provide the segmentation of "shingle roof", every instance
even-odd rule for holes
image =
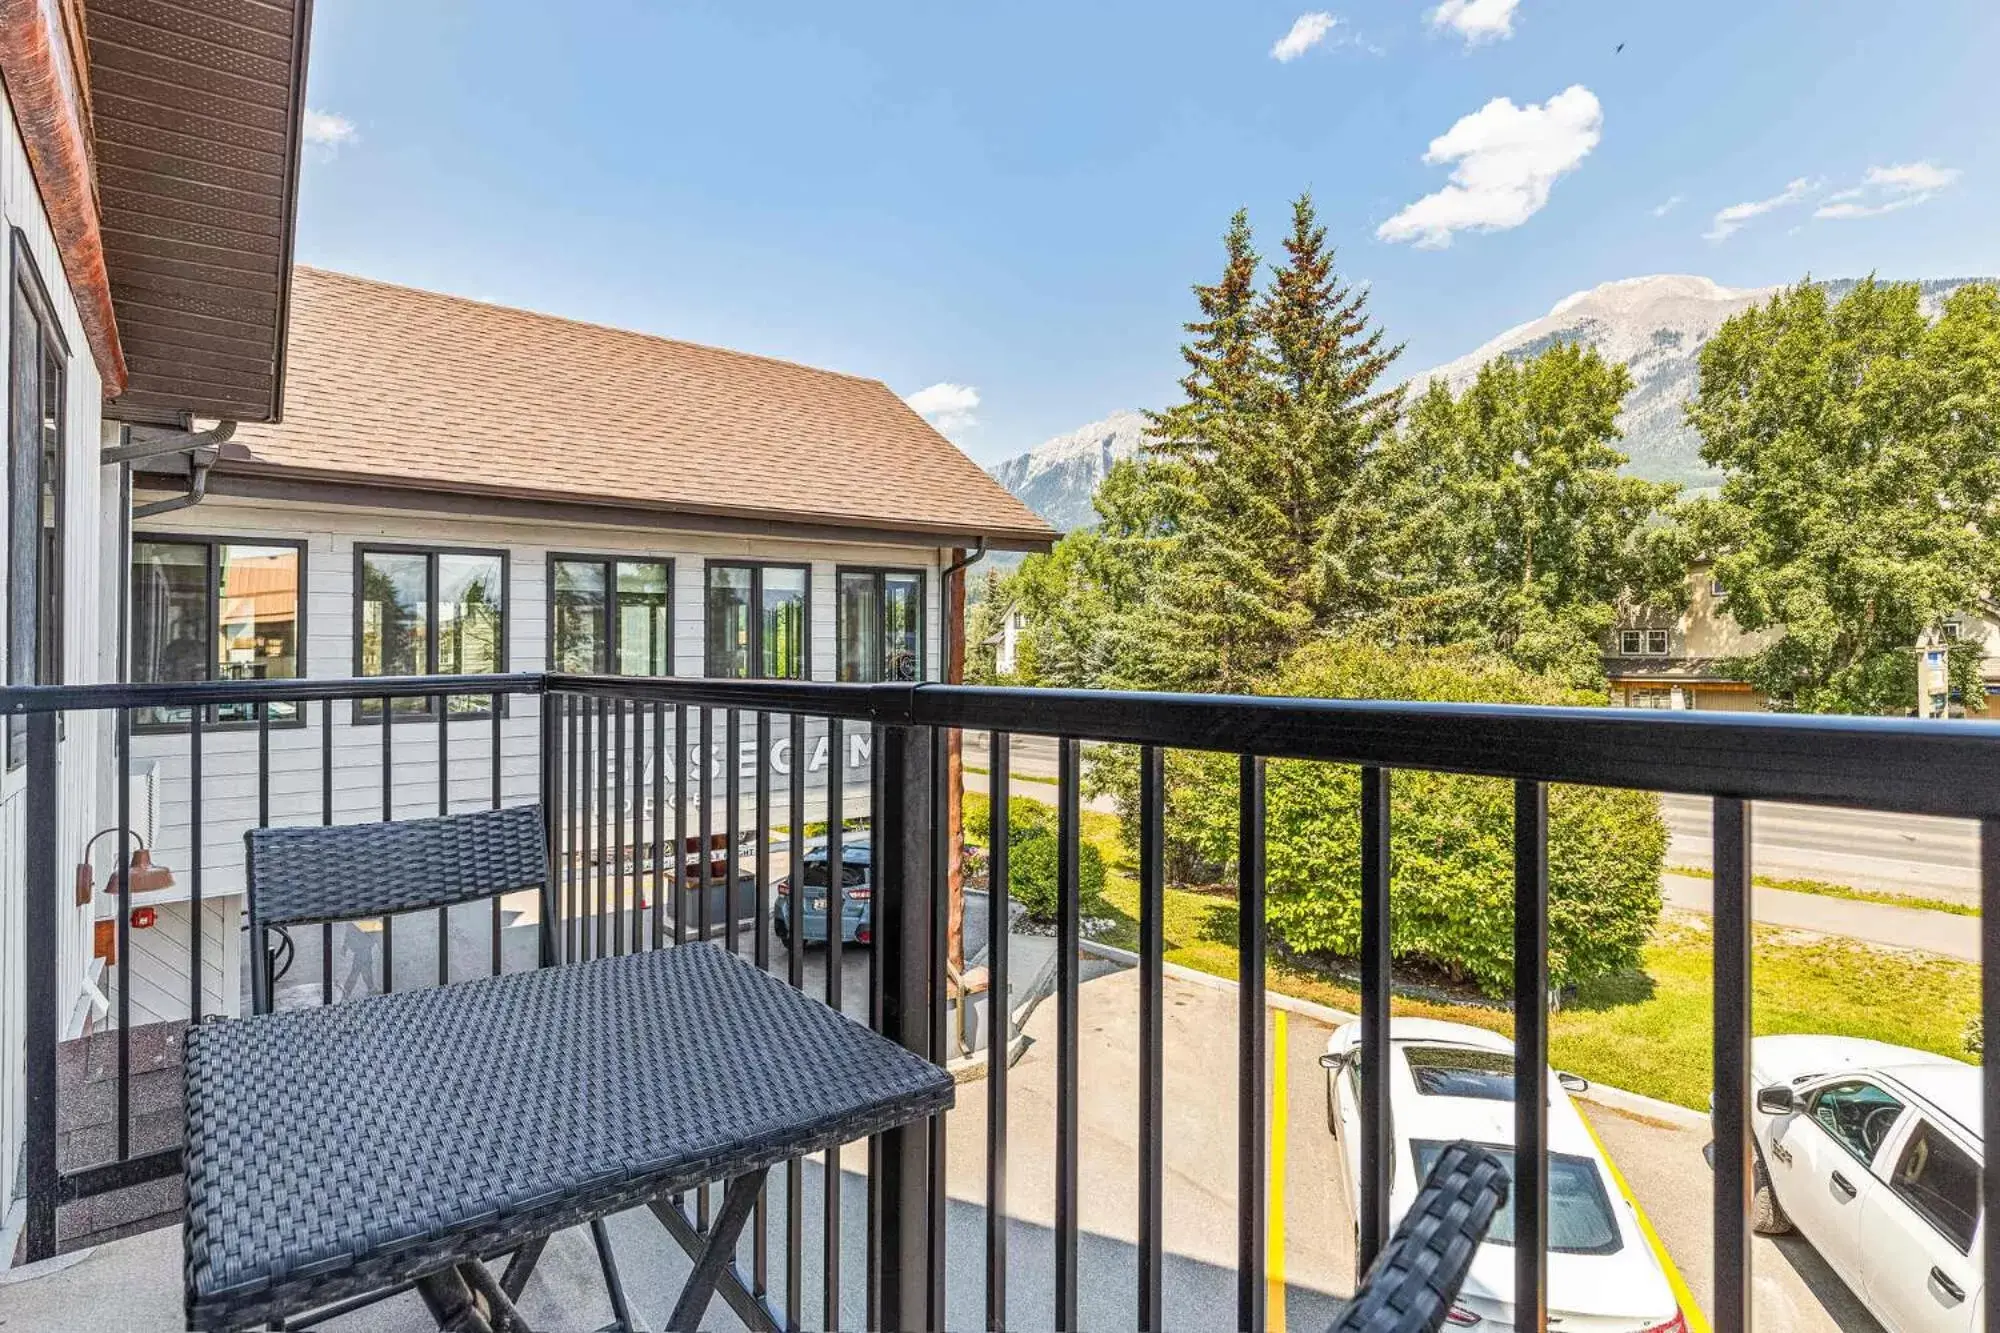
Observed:
[[[878,381],[299,266],[294,274],[284,423],[240,426],[217,474],[267,475],[521,498],[542,498],[718,516],[987,539],[1000,546],[1046,546],[1057,534]]]

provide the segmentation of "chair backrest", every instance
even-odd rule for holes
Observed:
[[[527,805],[405,821],[343,825],[258,828],[246,833],[249,912],[263,926],[360,919],[437,907],[544,886],[549,870],[541,806]]]

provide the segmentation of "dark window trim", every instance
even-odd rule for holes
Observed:
[[[67,409],[72,377],[69,370],[73,353],[24,232],[15,226],[9,236],[9,294],[6,341],[8,430],[6,434],[6,477],[0,480],[10,521],[13,511],[11,413],[16,391],[13,374],[12,292],[21,291],[34,311],[42,336],[52,339],[62,362],[59,389],[57,460],[54,479],[57,554],[53,571],[42,569],[40,535],[31,589],[36,638],[34,678],[36,683],[61,684],[65,674],[62,604],[64,592],[63,566],[69,542],[65,513],[67,494],[64,475],[70,448]],[[9,772],[25,764],[24,721],[16,717],[7,721],[5,767]],[[0,582],[0,627],[8,632],[11,653],[12,577],[11,536]],[[52,624],[44,623],[43,611],[49,601],[43,576],[52,574],[57,611]],[[37,513],[41,480],[41,452],[37,439]],[[52,658],[54,680],[43,679]]]
[[[744,569],[752,573],[751,601],[753,613],[750,620],[751,638],[749,653],[753,672],[747,679],[769,679],[761,674],[762,652],[762,620],[761,615],[763,571],[774,568],[798,571],[804,573],[803,628],[802,652],[804,672],[798,679],[814,680],[813,591],[814,566],[811,561],[727,558],[723,559],[704,559],[702,577],[703,676],[708,676],[710,643],[708,644],[710,571],[720,569]]]
[[[220,603],[220,569],[216,548],[227,545],[293,548],[298,552],[298,613],[296,627],[297,680],[308,679],[309,539],[301,538],[206,534],[136,530],[130,534],[131,562],[136,563],[139,544],[171,544],[201,546],[207,550],[206,577],[210,602],[209,680],[216,679],[217,668],[215,635],[218,627],[213,618]],[[188,723],[141,722],[134,715],[133,734],[174,734],[188,731]],[[212,716],[204,721],[205,730],[254,730],[259,724],[255,720],[219,721]],[[304,728],[307,708],[299,705],[292,718],[273,718],[272,728]],[[136,602],[128,597],[127,618],[136,617]],[[127,624],[128,643],[135,643],[134,625]],[[131,677],[131,662],[126,663],[126,677]],[[130,568],[125,572],[130,587]]]
[[[354,544],[351,617],[353,678],[365,680],[362,670],[364,559],[372,553],[427,556],[426,675],[437,675],[437,557],[446,555],[493,556],[500,560],[502,597],[498,675],[509,671],[514,610],[511,553],[508,548],[496,548],[376,542],[358,542]],[[424,710],[403,712],[389,709],[393,722],[427,722],[436,716],[435,700],[426,698]],[[356,699],[351,707],[353,726],[375,726],[380,719],[364,715],[366,699]],[[492,709],[447,714],[447,721],[491,720]],[[505,695],[498,697],[503,718],[508,713],[508,701]]]
[[[915,575],[918,585],[917,682],[925,681],[928,664],[928,583],[929,569],[924,566],[862,564],[852,565],[837,564],[834,569],[834,672],[836,680],[840,680],[841,610],[840,588],[842,577],[852,575],[867,575],[875,577],[878,594],[876,601],[876,636],[879,644],[885,638],[886,601],[883,586],[883,575]]]
[[[551,551],[546,553],[544,568],[545,605],[545,665],[548,670],[555,671],[556,598],[555,565],[559,563],[599,564],[607,567],[604,636],[607,674],[620,675],[618,668],[616,566],[621,563],[663,565],[666,571],[666,611],[665,676],[677,675],[675,620],[676,560],[670,556]]]

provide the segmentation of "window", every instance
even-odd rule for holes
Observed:
[[[1892,1190],[1964,1253],[1970,1253],[1979,1213],[1980,1167],[1962,1148],[1920,1118],[1902,1152],[1890,1182]]]
[[[132,547],[131,594],[131,678],[135,683],[283,679],[302,676],[301,645],[303,543],[135,535]],[[190,717],[188,708],[159,708],[135,713],[135,725],[158,727],[186,726]],[[255,721],[257,705],[238,704],[217,706],[208,717],[222,723]],[[299,705],[289,702],[269,704],[273,721],[300,721]]]
[[[651,676],[671,674],[671,567],[669,562],[585,557],[551,556],[551,669],[559,672]]]
[[[1948,620],[1942,623],[1941,636],[1943,642],[1953,644],[1961,642],[1963,638],[1964,627],[1962,621],[1956,620]]]
[[[1726,599],[1727,593],[1722,581],[1718,578],[1711,578],[1709,584],[1710,595],[1713,600],[1720,601]]]
[[[1425,1095],[1511,1101],[1514,1096],[1514,1062],[1510,1053],[1458,1047],[1411,1046],[1405,1048],[1405,1057],[1418,1093]]]
[[[1547,1154],[1548,1196],[1546,1215],[1549,1252],[1608,1256],[1621,1250],[1622,1239],[1596,1164],[1587,1157],[1551,1151]],[[1425,1181],[1446,1145],[1440,1141],[1411,1140],[1417,1181]],[[1493,1217],[1485,1241],[1505,1246],[1513,1244],[1514,1212],[1511,1197]],[[1511,1180],[1514,1157],[1512,1145],[1480,1144],[1501,1160]]]
[[[7,684],[14,685],[62,683],[62,664],[64,412],[68,351],[44,288],[20,232],[13,239],[13,286],[10,306],[8,416]],[[10,718],[7,734],[7,764],[10,769],[25,761],[25,718]]]
[[[505,552],[362,546],[356,552],[356,676],[387,676],[483,674],[504,671],[506,658],[505,595],[507,568]],[[486,715],[492,707],[492,696],[454,696],[448,706],[452,715]],[[428,714],[434,705],[427,696],[395,700],[397,714]],[[381,716],[381,700],[359,702],[356,717],[365,720]]]
[[[709,677],[805,679],[808,673],[807,598],[809,571],[805,566],[712,563],[707,566],[705,672]]]
[[[1643,654],[1643,640],[1644,632],[1639,630],[1622,630],[1620,634],[1620,654],[1627,656],[1638,656]]]
[[[1808,1116],[1865,1166],[1870,1163],[1903,1109],[1901,1102],[1874,1085],[1858,1079],[1826,1086],[1813,1094],[1808,1103]]]
[[[843,569],[837,573],[836,636],[838,646],[837,679],[850,682],[913,681],[920,679],[924,590],[921,572]]]

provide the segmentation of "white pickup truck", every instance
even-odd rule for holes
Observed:
[[[1764,1235],[1800,1231],[1891,1333],[1982,1329],[1985,1297],[1980,1255],[1981,1069],[1946,1057],[1869,1040],[1818,1036],[1770,1036],[1752,1042],[1755,1229]]]

